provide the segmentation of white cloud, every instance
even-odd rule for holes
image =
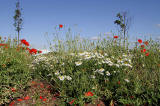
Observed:
[[[47,54],[45,53],[51,52],[49,50],[45,49],[41,50],[42,52],[42,54]]]
[[[158,36],[157,39],[160,40],[160,36]]]
[[[157,24],[158,27],[160,27],[160,24]]]
[[[95,37],[92,37],[89,39],[93,40],[97,40],[101,39],[97,36],[93,36]]]
[[[43,49],[39,51],[42,51],[42,53],[38,53],[34,56],[36,56],[49,53],[50,51],[46,49]]]

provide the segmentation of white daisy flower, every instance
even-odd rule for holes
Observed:
[[[115,73],[116,73],[116,71],[112,71]]]
[[[104,63],[106,62],[102,60],[103,65]]]
[[[50,74],[46,75],[49,76],[53,76]]]
[[[63,65],[64,65],[64,63],[60,64]]]
[[[55,75],[59,75],[60,74],[58,70],[56,73],[55,71]]]
[[[104,69],[102,68],[97,71],[101,72],[104,72]]]
[[[69,76],[65,76],[65,77],[67,80],[71,80],[73,79]]]
[[[92,87],[92,89],[95,89],[97,87]]]
[[[121,65],[118,64],[114,64],[118,67]]]
[[[89,76],[94,79],[95,79],[95,76],[93,75]]]
[[[108,56],[108,54],[106,53],[104,53],[104,56]]]
[[[114,64],[112,63],[107,64],[110,66],[111,66]]]
[[[124,57],[127,57],[127,55],[125,54],[121,55]]]
[[[91,55],[85,55],[85,59],[91,59],[92,58]]]
[[[103,72],[99,72],[99,74],[104,75],[104,73]]]
[[[76,66],[78,66],[82,64],[82,62],[80,60],[79,62],[75,62]]]
[[[128,79],[124,79],[127,83],[130,82]]]
[[[109,76],[111,75],[109,71],[106,71],[106,75]]]
[[[62,81],[66,78],[63,76],[58,76],[58,78]]]

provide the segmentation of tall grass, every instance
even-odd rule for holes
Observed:
[[[110,38],[112,39],[101,39],[94,41],[87,39],[80,39],[80,36],[71,36],[70,31],[66,34],[66,39],[64,40],[60,39],[57,34],[54,40],[54,46],[50,46],[55,54],[50,54],[48,58],[53,67],[53,69],[44,70],[38,71],[42,68],[40,68],[36,71],[44,78],[45,77],[49,81],[53,81],[57,83],[57,88],[65,102],[69,102],[74,98],[76,98],[75,104],[83,104],[88,101],[92,101],[92,99],[102,99],[102,98],[111,102],[113,100],[118,104],[122,104],[143,105],[141,104],[157,105],[159,102],[159,94],[160,86],[159,88],[160,80],[159,82],[160,69],[159,65],[160,61],[160,50],[159,52],[160,43],[156,42],[151,39],[147,41],[149,44],[144,46],[147,51],[144,53],[140,51],[144,49],[140,46],[144,43],[141,44],[136,41],[136,46],[132,49],[129,48],[129,43],[127,38],[127,44],[126,49],[121,43],[122,39],[118,38],[119,39]],[[88,91],[94,91],[95,93],[94,97],[89,98],[84,96],[84,93]],[[73,79],[69,81],[65,80],[65,76],[69,76]],[[102,70],[104,69],[105,71],[101,73],[97,70]],[[95,76],[96,78],[91,79],[91,75]],[[118,61],[122,61],[123,62],[119,64]],[[105,74],[109,72],[112,75]],[[148,57],[145,53],[149,53]],[[109,62],[107,64],[103,61]],[[109,61],[113,62],[111,65]],[[95,73],[96,69],[98,73]],[[48,74],[51,77],[47,77]]]
[[[96,40],[96,41],[88,39],[83,39],[78,35],[73,35],[70,29],[61,39],[59,34],[57,32],[54,37],[53,42],[49,42],[50,46],[51,52],[45,55],[41,55],[33,56],[26,51],[21,48],[18,48],[15,42],[8,39],[7,41],[1,40],[1,43],[6,43],[8,48],[0,47],[1,49],[0,57],[2,61],[0,63],[1,67],[0,76],[0,95],[0,103],[7,103],[11,99],[16,98],[21,96],[23,94],[19,94],[11,92],[11,88],[16,88],[18,92],[18,90],[22,90],[26,87],[29,80],[40,79],[44,80],[51,84],[53,89],[61,95],[58,97],[60,100],[59,105],[76,104],[82,106],[87,103],[96,104],[94,100],[103,101],[107,105],[111,104],[118,105],[133,105],[137,106],[144,105],[158,105],[160,100],[160,42],[153,41],[152,39],[147,40],[148,44],[145,44],[144,41],[140,44],[137,40],[134,48],[129,48],[130,41],[129,43],[127,38],[125,48],[122,44],[123,39],[119,38],[113,38],[114,35],[108,39],[99,37],[100,39]],[[70,102],[74,100],[73,104]],[[142,44],[145,47],[141,47]]]

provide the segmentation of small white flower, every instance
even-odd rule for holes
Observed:
[[[102,68],[100,69],[98,71],[98,69],[94,72],[97,72],[102,75],[104,75],[103,71],[104,73],[104,69]]]
[[[63,81],[65,78],[64,76],[58,76],[59,79]]]
[[[111,75],[109,71],[106,71],[106,75],[109,76]]]
[[[116,71],[112,71],[115,73],[116,73]]]
[[[143,67],[146,67],[144,66],[146,65],[142,64]]]
[[[85,59],[91,59],[92,58],[91,55],[85,55]]]
[[[60,74],[58,70],[56,73],[55,71],[55,75],[59,75]]]
[[[104,69],[102,68],[98,70],[100,71],[98,72],[104,72]]]
[[[106,53],[104,53],[104,56],[108,56],[108,54]]]
[[[102,60],[103,65],[104,63],[106,62]]]
[[[125,54],[121,55],[124,57],[127,57],[127,55]]]
[[[65,77],[67,80],[71,80],[73,79],[69,76],[65,76]]]
[[[124,79],[127,83],[130,82],[128,79]]]
[[[51,76],[51,74],[46,75],[49,76]]]
[[[78,66],[82,64],[82,62],[80,60],[79,62],[75,62],[76,66]]]
[[[93,75],[89,76],[94,79],[95,79],[95,76]]]
[[[130,58],[129,60],[128,60],[130,64],[131,62]]]
[[[106,61],[111,61],[110,58],[106,58]]]
[[[99,74],[104,75],[104,73],[103,72],[99,72]]]
[[[119,64],[114,64],[118,67],[119,67]]]
[[[114,64],[112,63],[107,64],[110,66],[111,66]]]
[[[95,89],[97,87],[92,87],[92,89]]]
[[[81,56],[86,55],[83,53],[77,53]]]

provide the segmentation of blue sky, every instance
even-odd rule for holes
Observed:
[[[48,33],[49,39],[52,43],[53,35],[55,31],[55,27],[62,23],[65,27],[59,33],[64,33],[70,27],[74,33],[80,33],[82,37],[92,38],[97,36],[101,33],[116,32],[117,27],[114,23],[117,13],[123,11],[127,11],[130,13],[128,14],[132,19],[132,23],[129,31],[130,39],[134,42],[136,37],[144,39],[145,37],[147,38],[151,35],[153,39],[160,38],[160,13],[159,15],[160,8],[159,3],[160,5],[160,0],[20,0],[20,5],[23,9],[22,14],[24,21],[23,27],[20,38],[25,38],[31,45],[31,47],[41,49],[48,46],[46,38],[46,33]],[[15,29],[13,25],[14,21],[13,20],[14,13],[16,0],[0,0],[0,36],[11,36],[12,38],[16,37],[16,33]]]

